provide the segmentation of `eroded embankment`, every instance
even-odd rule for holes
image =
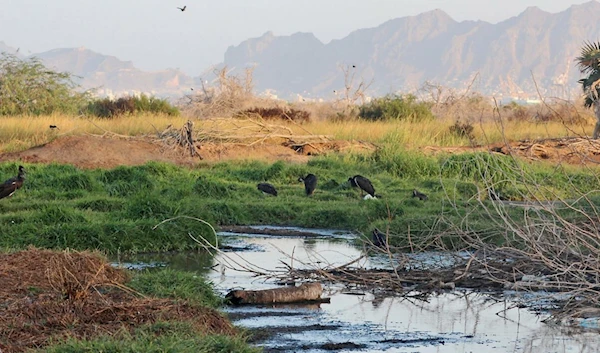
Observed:
[[[166,321],[189,322],[199,334],[234,334],[237,330],[216,310],[182,301],[146,297],[126,287],[129,275],[122,270],[114,268],[102,257],[96,253],[40,250],[31,248],[27,250],[13,253],[0,253],[0,351],[5,353],[18,352],[46,346],[49,342],[56,343],[66,338],[91,339],[100,336],[114,336],[134,330],[143,325]]]

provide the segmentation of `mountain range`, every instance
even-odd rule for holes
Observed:
[[[532,6],[516,16],[495,24],[482,21],[456,21],[443,11],[435,10],[416,15],[393,19],[373,28],[359,29],[340,39],[324,43],[310,33],[298,33],[287,36],[277,36],[270,32],[228,48],[220,65],[228,67],[233,74],[240,73],[247,67],[254,67],[254,84],[257,92],[270,91],[284,98],[300,96],[311,98],[331,98],[345,86],[345,81],[352,77],[354,87],[360,82],[370,83],[367,94],[373,96],[396,92],[409,92],[417,90],[426,82],[459,89],[472,85],[474,91],[498,97],[530,98],[537,95],[538,90],[544,95],[572,98],[581,93],[577,84],[580,74],[574,60],[585,41],[597,41],[600,37],[600,3],[595,0],[578,5],[574,5],[559,13],[550,13]],[[201,82],[201,77],[191,77],[175,69],[152,72],[145,72],[134,67],[133,63],[97,53],[85,48],[67,48],[36,54],[45,64],[60,71],[68,71],[80,77],[80,82],[85,88],[102,87],[101,93],[147,92],[162,96],[174,96],[186,93]],[[15,50],[0,42],[0,52]],[[207,78],[212,72],[208,69],[200,76]]]

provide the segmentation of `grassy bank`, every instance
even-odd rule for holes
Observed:
[[[249,346],[244,339],[218,335],[199,336],[187,323],[159,323],[138,329],[134,334],[122,334],[117,337],[102,337],[91,341],[70,340],[65,343],[43,349],[38,352],[59,353],[96,352],[135,353],[139,352],[158,353],[169,352],[188,353],[212,353],[216,352],[255,353],[261,352],[261,349]]]
[[[456,121],[449,119],[436,119],[430,121],[414,122],[406,120],[398,121],[374,121],[355,120],[342,122],[318,120],[302,125],[284,121],[271,121],[267,124],[282,134],[304,135],[308,134],[327,135],[340,140],[358,140],[379,143],[389,143],[406,148],[415,148],[425,146],[468,146],[473,143],[484,144],[512,140],[551,138],[571,136],[590,136],[594,124],[566,125],[558,120],[540,123],[514,120],[505,122],[501,125],[491,120],[473,124],[473,140],[451,133],[450,128]],[[163,131],[169,124],[179,129],[188,118],[152,114],[120,117],[109,119],[77,117],[57,114],[50,116],[28,117],[0,117],[0,152],[11,152],[24,150],[51,141],[58,136],[88,134],[103,134],[107,132],[128,136],[136,136]],[[212,137],[218,139],[223,136],[230,136],[240,139],[264,130],[256,122],[233,119],[209,119],[196,122],[196,129],[204,132],[200,137],[204,139]],[[49,128],[50,124],[58,126],[59,130]]]
[[[0,247],[23,248],[30,244],[45,248],[100,249],[109,253],[184,250],[198,247],[187,235],[201,236],[211,243],[216,243],[210,227],[194,220],[182,219],[156,226],[165,219],[178,216],[190,216],[200,218],[214,225],[228,225],[269,224],[350,229],[367,233],[374,227],[388,228],[395,235],[393,243],[404,244],[410,232],[412,242],[433,234],[457,231],[476,232],[492,239],[503,231],[490,221],[493,216],[480,206],[489,202],[486,187],[492,185],[497,193],[511,200],[568,198],[594,190],[597,180],[593,170],[571,169],[540,164],[532,165],[520,163],[508,156],[477,153],[431,157],[412,152],[384,148],[372,155],[334,155],[312,159],[306,164],[239,162],[204,164],[193,170],[157,163],[134,167],[119,167],[115,169],[83,171],[70,166],[52,165],[26,165],[28,172],[25,186],[11,198],[0,201],[0,221],[4,226],[0,228]],[[348,177],[359,173],[371,179],[381,199],[365,201],[347,182]],[[297,181],[298,176],[314,173],[319,177],[319,186],[314,196],[309,198],[303,194],[303,185]],[[279,197],[264,196],[256,188],[256,184],[265,181],[272,183],[279,189]],[[0,164],[0,175],[7,177],[15,174],[17,163]],[[424,202],[410,196],[414,187],[427,194],[430,198]],[[518,216],[522,209],[507,210]]]

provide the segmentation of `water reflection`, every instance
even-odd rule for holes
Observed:
[[[226,308],[236,324],[250,328],[269,328],[279,333],[261,344],[266,350],[314,352],[324,352],[319,344],[351,342],[362,345],[360,352],[450,352],[455,353],[478,352],[597,352],[600,345],[599,336],[594,333],[571,332],[541,323],[542,317],[528,310],[518,308],[512,300],[516,293],[497,298],[481,293],[459,291],[421,298],[379,297],[372,293],[345,294],[341,287],[327,286],[326,291],[331,300],[330,304],[313,305],[309,307],[288,305],[261,307]],[[333,242],[325,238],[292,238],[244,235],[228,235],[223,237],[224,242],[236,242],[230,251],[218,254],[214,259],[201,254],[159,254],[130,260],[164,262],[175,268],[197,271],[206,275],[214,284],[217,290],[223,294],[234,288],[252,289],[273,288],[276,279],[256,275],[258,273],[274,271],[286,272],[288,268],[333,267],[348,263],[364,255],[363,251],[347,242]],[[389,258],[366,256],[353,265],[363,267],[376,267],[389,266]],[[446,261],[445,255],[436,254],[441,261]],[[419,255],[426,263],[428,255]]]
[[[177,269],[197,272],[201,274],[207,273],[213,265],[214,259],[212,255],[203,251],[199,252],[177,252],[155,253],[128,255],[120,255],[111,259],[115,265],[133,269],[141,269],[149,267],[161,267],[167,265],[172,268]]]

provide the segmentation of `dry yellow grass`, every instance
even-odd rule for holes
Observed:
[[[310,135],[308,134],[327,135],[340,140],[357,140],[378,143],[388,143],[400,145],[410,149],[425,146],[468,146],[473,142],[468,139],[450,134],[449,129],[454,122],[449,120],[438,120],[416,123],[405,121],[379,122],[370,122],[357,120],[344,122],[324,121],[316,121],[301,125],[290,122],[257,122],[249,120],[223,119],[209,119],[196,122],[196,130],[210,130],[212,136],[243,136],[276,129],[279,134]],[[23,150],[38,145],[46,143],[60,136],[69,135],[114,133],[119,135],[136,136],[162,131],[169,125],[179,128],[187,121],[187,117],[174,117],[158,115],[144,115],[111,119],[86,118],[61,115],[35,117],[0,117],[0,152],[7,152]],[[566,125],[559,122],[534,123],[509,121],[502,124],[492,121],[474,124],[474,143],[483,144],[499,142],[505,139],[512,141],[526,139],[536,139],[573,136],[590,136],[593,129],[593,122],[589,121],[582,126]],[[56,125],[60,129],[50,129],[48,125]]]
[[[355,121],[342,123],[323,121],[302,125],[303,128],[315,134],[332,135],[335,139],[350,140],[360,140],[372,142],[385,142],[396,143],[411,148],[434,145],[435,146],[467,146],[472,143],[469,139],[458,137],[450,133],[450,127],[455,122],[446,120],[435,120],[426,122],[415,123],[406,121],[394,122],[375,122]],[[565,125],[559,122],[534,123],[528,122],[505,122],[501,124],[492,121],[474,125],[474,143],[481,144],[501,142],[505,139],[512,141],[527,139],[537,139],[572,136],[591,135],[593,128],[593,124],[589,122],[583,126]],[[297,132],[302,132],[298,127],[291,127]]]
[[[58,137],[67,135],[102,134],[109,132],[121,135],[134,136],[153,133],[164,130],[170,124],[179,127],[183,125],[187,119],[180,117],[174,117],[163,115],[145,115],[108,120],[110,119],[87,118],[61,115],[52,115],[50,116],[28,117],[0,117],[0,152],[9,152],[22,150],[48,142]],[[50,129],[49,125],[56,125],[59,129]]]

